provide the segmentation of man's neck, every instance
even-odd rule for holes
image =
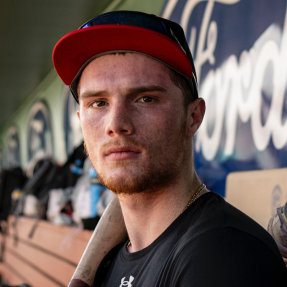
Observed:
[[[129,252],[136,252],[148,246],[165,231],[172,222],[179,216],[193,194],[200,187],[200,182],[195,172],[193,176],[187,180],[178,179],[177,182],[161,190],[156,191],[152,193],[142,193],[130,195],[119,195],[120,202],[125,222],[131,243],[128,249]]]

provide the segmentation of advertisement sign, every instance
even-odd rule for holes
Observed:
[[[6,153],[8,165],[9,167],[13,167],[20,166],[21,161],[20,160],[20,145],[18,128],[14,126],[12,126],[8,129],[7,136],[7,153]]]
[[[79,107],[77,103],[73,97],[70,91],[68,91],[65,98],[64,99],[64,123],[65,145],[66,155],[67,157],[73,152],[74,148],[80,145],[83,140],[82,132],[81,129],[80,122],[77,116],[77,112]]]
[[[195,138],[195,163],[200,177],[210,189],[224,196],[226,176],[231,172],[236,171],[258,170],[279,168],[287,166],[287,103],[286,93],[287,73],[287,33],[286,0],[212,0],[208,1],[198,0],[168,0],[163,8],[162,16],[181,24],[186,34],[195,63],[199,84],[199,96],[205,99],[207,108],[205,118]]]
[[[48,110],[45,104],[41,100],[33,105],[29,114],[28,121],[28,152],[29,160],[36,158],[41,158],[43,157],[52,156],[52,134],[50,120],[50,115]]]

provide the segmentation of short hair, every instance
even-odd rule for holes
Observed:
[[[170,77],[173,84],[182,90],[182,92],[184,99],[184,107],[187,108],[189,104],[195,100],[196,99],[195,96],[192,91],[191,85],[190,85],[185,77],[177,72],[171,68],[169,68],[170,72]]]

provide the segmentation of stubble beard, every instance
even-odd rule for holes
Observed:
[[[185,138],[186,132],[186,117],[182,121],[181,127],[179,133],[172,149],[174,152],[165,156],[162,160],[158,162],[154,165],[151,165],[143,170],[142,170],[141,174],[131,179],[127,179],[127,177],[122,177],[115,180],[111,177],[106,176],[103,172],[96,168],[96,159],[94,165],[93,160],[89,155],[86,145],[84,144],[85,149],[88,156],[92,164],[96,170],[98,174],[98,178],[102,184],[112,191],[117,195],[122,194],[154,193],[156,191],[172,184],[176,179],[181,170],[183,161],[186,160],[185,157],[187,147]],[[125,163],[122,164],[124,167]]]

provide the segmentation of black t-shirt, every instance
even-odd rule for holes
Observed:
[[[126,243],[113,249],[103,262],[97,273],[94,286],[115,287],[198,287],[212,286],[225,287],[242,286],[246,287],[267,286],[271,287],[287,286],[287,272],[284,262],[272,237],[258,224],[250,218],[229,204],[217,194],[211,192],[203,195],[199,198],[168,227],[154,242],[144,249],[134,253],[127,253]],[[105,273],[105,267],[110,259],[111,263],[109,267],[103,284],[99,284]]]

